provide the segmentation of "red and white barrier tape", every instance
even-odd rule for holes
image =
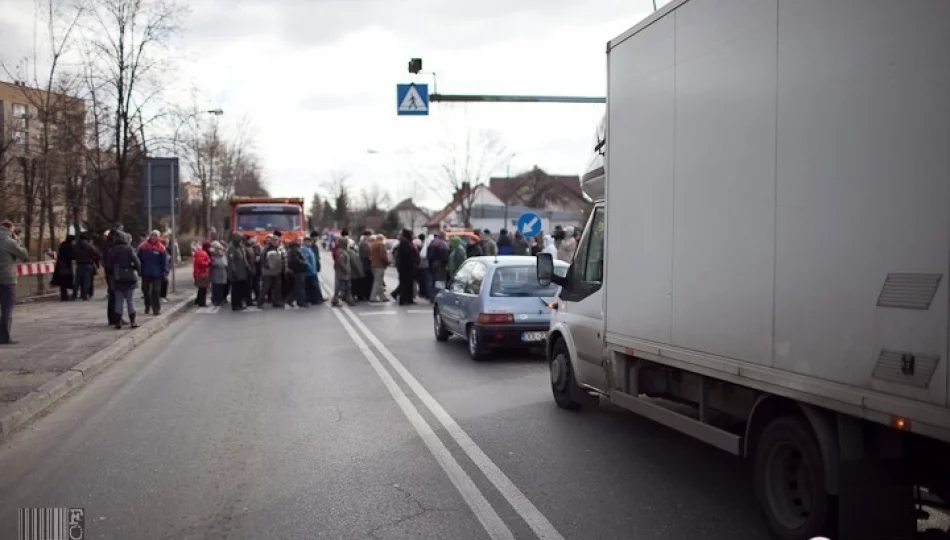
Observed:
[[[29,276],[50,274],[54,272],[55,262],[53,261],[47,261],[43,262],[38,262],[17,264],[16,269],[17,276]]]

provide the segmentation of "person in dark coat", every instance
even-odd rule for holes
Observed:
[[[107,312],[108,322],[111,327],[121,322],[121,316],[117,315],[115,309],[115,303],[116,299],[114,285],[114,281],[109,268],[104,268],[107,288]],[[124,234],[122,223],[116,223],[108,233],[106,240],[106,255],[105,260],[107,264],[112,251],[118,244],[119,236]]]
[[[507,229],[502,228],[497,241],[497,255],[513,255],[514,251],[511,238],[508,233]]]
[[[92,292],[93,278],[100,263],[101,257],[99,251],[92,243],[87,233],[83,232],[79,236],[78,240],[75,247],[76,261],[76,287],[73,293],[74,300],[77,296],[82,300],[85,301],[92,297]]]
[[[357,301],[369,301],[372,288],[373,278],[371,260],[370,262],[371,241],[373,234],[373,230],[364,230],[358,245],[359,259],[363,272],[363,277],[354,280],[353,294]]]
[[[398,294],[399,305],[410,305],[415,304],[413,297],[413,292],[416,270],[419,266],[420,256],[413,243],[412,233],[407,229],[403,229],[397,250],[397,269],[399,281]]]
[[[115,301],[113,308],[115,312],[115,328],[122,329],[122,307],[126,305],[131,328],[137,328],[134,304],[134,297],[139,274],[142,268],[138,257],[130,245],[131,236],[119,231],[114,246],[110,248],[106,263],[106,274],[112,277],[112,287],[114,291]]]
[[[245,309],[248,298],[247,285],[253,270],[252,261],[248,261],[244,237],[234,232],[232,236],[230,245],[227,251],[227,268],[228,280],[231,286],[231,311],[241,311]]]
[[[64,302],[76,298],[69,292],[75,290],[75,275],[73,269],[73,264],[76,259],[76,251],[74,242],[75,238],[73,235],[68,235],[64,241],[58,247],[53,276],[51,280],[51,285],[60,288],[60,300]]]

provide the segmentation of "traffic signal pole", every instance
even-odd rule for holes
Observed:
[[[423,72],[423,63],[421,58],[412,58],[408,64],[408,72],[415,75],[422,74],[431,74],[434,80],[433,93],[429,95],[429,101],[434,102],[479,102],[502,103],[568,103],[591,104],[606,104],[606,97],[576,96],[554,96],[532,95],[478,95],[456,94],[438,94],[436,72]]]
[[[592,104],[601,104],[606,103],[606,97],[572,96],[550,96],[528,95],[473,95],[451,94],[440,94],[434,93],[429,96],[430,102],[482,102],[505,103],[569,103]]]

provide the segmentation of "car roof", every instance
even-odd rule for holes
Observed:
[[[470,258],[466,260],[475,260],[490,266],[501,267],[536,265],[537,258],[534,256],[501,255],[503,256],[480,256]],[[554,262],[555,266],[562,267],[570,266],[565,262],[555,259]]]

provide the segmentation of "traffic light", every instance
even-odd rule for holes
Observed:
[[[409,62],[408,67],[408,71],[413,74],[418,74],[422,69],[422,58],[412,58]]]

